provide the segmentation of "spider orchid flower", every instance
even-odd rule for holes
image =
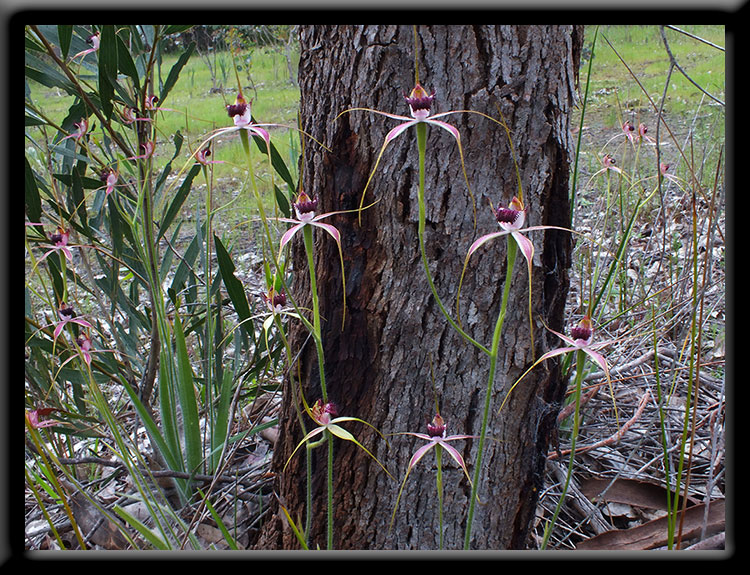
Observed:
[[[389,113],[369,108],[352,108],[343,112],[339,116],[345,113],[353,111],[367,111],[382,115],[402,122],[387,133],[377,158],[373,169],[363,191],[360,206],[360,211],[364,200],[365,194],[388,144],[411,127],[421,123],[429,124],[440,128],[451,134],[456,140],[463,160],[463,154],[461,146],[460,132],[453,125],[438,119],[458,112],[454,110],[431,115],[432,105],[435,98],[435,91],[428,93],[418,82],[405,99],[410,109],[411,117]]]
[[[155,145],[153,141],[149,140],[140,146],[143,151],[143,154],[133,156],[126,158],[126,160],[147,159],[151,158],[155,150]]]
[[[294,235],[306,226],[312,226],[317,227],[325,231],[336,241],[339,253],[340,262],[342,273],[342,280],[344,296],[343,308],[346,309],[346,301],[345,278],[344,264],[340,233],[335,226],[321,222],[321,220],[334,215],[347,212],[343,211],[330,212],[317,215],[315,213],[318,202],[317,198],[311,198],[303,191],[301,191],[296,202],[293,205],[297,219],[279,217],[275,220],[293,224],[294,225],[285,231],[280,240],[280,244],[279,253],[290,242]]]
[[[311,408],[305,405],[306,410],[313,420],[318,426],[307,433],[296,447],[285,464],[284,469],[300,447],[314,437],[326,431],[339,438],[347,441],[351,441],[376,461],[385,472],[390,476],[390,474],[383,464],[369,451],[362,445],[356,439],[351,433],[340,426],[339,424],[344,422],[353,421],[360,422],[371,427],[382,436],[378,430],[372,425],[361,419],[353,417],[335,417],[337,414],[337,407],[331,402],[324,403],[319,398]]]
[[[420,84],[416,85],[409,95],[404,97],[410,109],[411,118],[399,115],[392,114],[371,110],[391,118],[403,121],[403,123],[392,129],[386,136],[384,146],[389,143],[409,128],[421,122],[433,125],[441,128],[447,131],[460,143],[460,134],[457,128],[447,123],[436,119],[456,112],[452,111],[431,115],[432,104],[435,98],[435,91],[429,94]]]
[[[625,135],[627,139],[634,143],[637,138],[636,131],[635,127],[631,121],[626,121],[621,126],[623,134]]]
[[[88,122],[87,118],[82,118],[80,122],[74,124],[77,128],[74,132],[63,138],[58,143],[70,138],[75,138],[76,142],[80,142],[80,141],[85,135],[88,129]]]
[[[42,255],[38,262],[40,262],[52,253],[56,251],[61,251],[65,256],[68,261],[72,262],[72,253],[68,246],[69,232],[58,225],[56,232],[50,235],[48,239],[52,242],[53,247]]]
[[[60,320],[56,325],[53,332],[53,339],[56,340],[64,328],[69,323],[74,323],[89,328],[93,327],[89,322],[77,317],[73,307],[65,304],[65,302],[61,302],[60,307],[57,309]]]
[[[76,342],[83,356],[84,360],[89,367],[91,363],[91,350],[93,345],[89,337],[85,334],[81,334],[76,338]]]
[[[88,54],[98,51],[100,44],[100,34],[96,33],[89,37],[86,41],[91,47],[78,53],[71,58],[71,62],[72,61],[79,57],[83,57]]]
[[[224,161],[216,160],[208,160],[212,153],[210,147],[211,146],[206,146],[195,153],[195,158],[197,162],[205,166],[207,166],[211,164],[224,163]]]
[[[150,111],[176,111],[172,109],[157,107],[159,99],[155,94],[151,96],[146,98],[145,101],[145,108]]]
[[[209,143],[213,139],[221,135],[246,130],[249,135],[258,136],[262,138],[268,148],[270,145],[270,133],[262,127],[281,126],[280,124],[257,124],[252,121],[251,110],[251,106],[240,92],[237,96],[234,104],[226,105],[227,114],[233,121],[233,126],[218,129],[213,132],[205,141],[201,146],[202,147]]]
[[[667,163],[661,162],[659,166],[659,170],[660,176],[667,179],[671,181],[677,185],[682,189],[685,184],[685,182],[675,175],[669,172],[671,165]]]
[[[105,197],[110,195],[110,194],[114,189],[117,184],[118,180],[118,174],[116,171],[109,169],[105,169],[100,173],[100,177],[101,181],[105,184]]]
[[[143,121],[148,122],[153,120],[150,118],[141,118],[136,116],[138,110],[132,107],[126,106],[120,113],[124,124],[129,125],[137,121]]]
[[[467,254],[467,260],[480,247],[492,239],[509,234],[513,237],[527,261],[529,268],[531,268],[534,251],[534,247],[531,241],[522,234],[525,232],[540,229],[544,229],[551,226],[536,226],[524,228],[525,216],[527,211],[524,207],[523,202],[515,196],[507,207],[499,206],[495,212],[495,217],[501,229],[501,231],[484,235],[477,239],[470,247]]]
[[[616,159],[612,156],[608,154],[604,154],[601,158],[602,169],[601,168],[590,176],[589,183],[596,177],[600,174],[605,173],[608,175],[612,172],[619,174],[623,178],[629,181],[627,174],[620,168],[616,164]]]
[[[280,245],[281,250],[290,241],[295,234],[307,225],[309,225],[321,228],[333,237],[339,246],[339,250],[341,250],[341,237],[339,231],[331,224],[322,223],[320,220],[342,212],[332,212],[316,215],[315,211],[317,207],[318,201],[317,197],[312,199],[302,190],[298,196],[297,201],[293,205],[297,219],[285,218],[277,218],[277,220],[293,224],[295,224],[281,236]]]
[[[26,418],[29,425],[35,429],[43,428],[58,424],[59,422],[55,420],[45,419],[47,415],[58,409],[54,408],[38,408],[31,411],[26,411]]]
[[[287,303],[287,295],[282,291],[278,292],[272,287],[268,294],[263,294],[263,298],[270,312],[274,314],[279,313],[283,310]]]
[[[651,143],[655,143],[654,139],[647,135],[648,129],[648,128],[645,124],[641,123],[640,123],[638,127],[638,134],[640,139],[643,140],[647,141]]]
[[[610,373],[606,360],[599,350],[613,343],[616,340],[608,340],[594,343],[594,333],[593,324],[590,316],[586,315],[578,324],[571,328],[570,337],[546,327],[552,333],[569,345],[548,351],[538,358],[531,366],[510,388],[499,410],[501,410],[516,385],[533,369],[540,363],[553,357],[573,352],[581,351],[590,357],[596,365],[600,367],[605,374],[607,382],[611,384]]]
[[[614,157],[610,156],[609,154],[605,154],[602,158],[603,170],[599,171],[610,170],[614,171],[618,173],[622,173],[621,169],[615,165],[616,161]]]
[[[588,355],[605,373],[609,381],[609,369],[606,360],[598,351],[598,350],[611,344],[615,340],[609,340],[601,342],[593,343],[594,332],[593,325],[591,318],[587,315],[575,326],[571,330],[569,336],[559,333],[549,328],[546,328],[564,341],[568,346],[558,348],[547,352],[540,357],[537,363],[555,356],[561,355],[573,351],[582,351]]]
[[[413,455],[408,464],[406,476],[425,455],[433,448],[438,445],[444,448],[451,456],[454,460],[463,470],[467,478],[471,482],[465,462],[458,450],[447,442],[464,439],[474,438],[477,436],[460,434],[456,435],[446,435],[447,425],[439,413],[434,416],[431,422],[427,424],[427,434],[421,433],[404,432],[404,434],[413,436],[428,442],[419,448]]]
[[[410,472],[423,457],[432,449],[438,445],[445,449],[455,462],[461,467],[471,485],[471,480],[464,460],[459,451],[447,442],[465,439],[474,438],[477,436],[460,434],[456,435],[446,435],[447,425],[438,412],[434,417],[431,422],[427,424],[427,434],[422,433],[404,432],[400,434],[413,436],[428,442],[416,450],[408,463],[407,470],[398,493],[391,520],[391,527],[393,523],[400,498]]]

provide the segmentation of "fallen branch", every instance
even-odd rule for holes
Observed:
[[[647,389],[640,401],[635,413],[619,430],[607,438],[588,446],[576,448],[576,453],[580,453],[592,450],[600,447],[617,443],[628,430],[638,420],[646,406],[650,397],[650,393]],[[570,453],[570,449],[565,451],[551,452],[548,455],[548,459],[555,459],[559,456],[562,456]]]

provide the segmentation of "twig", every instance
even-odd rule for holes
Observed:
[[[618,442],[629,428],[638,420],[646,406],[650,397],[650,391],[647,389],[640,401],[635,413],[619,430],[607,438],[588,446],[576,448],[576,453],[581,453]],[[548,459],[556,459],[559,454],[555,452],[551,452],[548,456]],[[570,453],[570,450],[560,451],[559,455],[565,455]]]
[[[258,465],[249,465],[232,471],[233,475],[190,474],[192,473],[170,470],[148,470],[148,473],[155,478],[164,477],[212,482],[234,482],[243,483],[243,481],[238,480],[238,476],[247,473],[258,470]],[[85,457],[71,458],[59,458],[60,463],[66,465],[96,464],[107,467],[113,467],[126,469],[125,464],[119,461],[90,456]]]
[[[583,515],[589,519],[589,524],[596,534],[600,534],[611,530],[612,526],[606,521],[601,512],[580,490],[574,481],[569,484],[568,495],[572,496],[572,502],[574,507]],[[556,462],[548,461],[548,462],[559,482],[564,483],[566,478],[566,474],[562,465]]]
[[[725,106],[725,102],[712,95],[691,78],[681,67],[672,53],[667,40],[664,30],[664,26],[660,26],[660,33],[667,53],[670,59],[670,64],[678,69],[686,79],[696,87],[700,91],[720,105]]]

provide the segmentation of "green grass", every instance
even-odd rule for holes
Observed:
[[[608,105],[614,104],[612,93],[616,90],[620,102],[644,106],[648,104],[647,99],[629,72],[614,52],[613,47],[635,74],[652,99],[658,102],[662,96],[668,68],[668,59],[658,27],[650,26],[602,26],[594,61],[595,76],[591,88],[594,94],[604,95],[603,104]],[[666,36],[671,50],[678,63],[695,81],[709,92],[723,100],[725,96],[725,56],[724,52],[672,29],[666,29]],[[675,70],[671,76],[666,108],[671,114],[680,114],[694,110],[701,100],[701,93],[681,74]],[[676,27],[715,44],[724,47],[725,39],[723,26],[694,26],[676,26]],[[595,28],[589,25],[586,31],[586,41],[589,46]]]
[[[657,25],[634,26],[600,26],[594,54],[589,98],[584,125],[589,133],[584,142],[584,159],[597,152],[609,138],[619,133],[623,122],[630,119],[636,126],[641,122],[648,125],[651,137],[655,135],[657,113],[664,94],[669,68],[669,59]],[[690,141],[692,157],[701,157],[707,165],[715,165],[720,150],[716,143],[725,141],[725,107],[708,97],[675,68],[669,78],[663,113],[667,126],[682,147]],[[667,28],[665,32],[672,53],[677,62],[693,80],[714,97],[725,101],[725,52],[676,30]],[[724,26],[677,26],[677,28],[723,48],[725,41]],[[585,83],[595,26],[587,26],[580,76],[582,88]],[[667,154],[667,161],[676,160],[668,156],[674,150],[669,132],[662,125],[660,140],[668,146],[661,151]],[[593,170],[600,168],[598,155],[589,157]],[[703,173],[703,184],[709,187],[713,174]],[[578,125],[578,110],[573,124]]]
[[[179,80],[165,102],[160,102],[158,106],[175,110],[159,112],[156,124],[159,135],[155,157],[158,165],[162,165],[172,156],[174,148],[168,140],[178,129],[185,139],[180,157],[184,163],[211,130],[232,125],[224,107],[234,102],[237,92],[237,81],[229,52],[217,54],[216,60],[223,62],[223,66],[216,66],[216,83],[212,78],[206,62],[197,54],[193,55],[181,73]],[[285,56],[277,49],[261,47],[253,49],[249,77],[244,65],[244,55],[239,61],[239,75],[245,97],[252,101],[252,113],[258,123],[270,123],[296,127],[299,96],[298,88],[290,81]],[[222,205],[241,193],[242,198],[232,205],[232,226],[241,222],[243,213],[250,214],[256,203],[246,181],[246,159],[237,133],[216,140],[212,159],[226,162],[213,165],[216,200],[216,205]],[[44,112],[55,122],[61,122],[75,98],[53,89],[49,89],[32,81],[28,83],[32,101],[44,104]],[[273,142],[293,175],[297,169],[297,155],[300,148],[298,131],[281,128],[269,128]],[[255,152],[254,170],[264,197],[270,197],[271,179],[266,158]],[[166,77],[180,54],[176,53],[164,57],[161,67],[161,81]],[[175,172],[183,165],[178,159],[172,164]],[[293,67],[296,71],[298,55],[293,54]],[[211,91],[215,83],[222,91]],[[275,184],[281,183],[278,176],[274,175]],[[127,132],[128,128],[123,126],[120,131]]]

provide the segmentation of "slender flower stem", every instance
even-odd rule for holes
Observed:
[[[425,185],[425,166],[424,166],[426,146],[426,125],[419,122],[416,126],[419,155],[419,178],[418,201],[419,214],[418,229],[421,256],[425,270],[428,283],[439,308],[450,324],[464,339],[485,353],[490,354],[489,350],[466,333],[452,318],[444,306],[437,292],[430,272],[426,254],[424,238],[426,216],[424,191]]]
[[[327,438],[328,446],[327,477],[327,549],[332,551],[333,547],[333,438],[327,429],[324,434]]]
[[[436,463],[437,469],[436,483],[438,498],[439,533],[439,549],[443,550],[443,493],[442,470],[442,446],[438,444],[435,448]]]
[[[320,382],[322,399],[324,403],[328,402],[327,392],[325,379],[324,360],[320,320],[319,303],[314,260],[313,255],[313,247],[312,226],[304,226],[303,231],[304,243],[307,256],[313,308],[313,332],[318,357]]]
[[[495,326],[490,352],[490,368],[486,392],[485,402],[476,460],[465,535],[464,549],[468,550],[470,546],[472,524],[474,511],[481,472],[481,465],[488,424],[499,347],[503,324],[506,313],[513,270],[518,248],[517,243],[508,235],[507,242],[507,267],[501,307]]]
[[[572,475],[575,456],[576,444],[579,432],[580,418],[580,406],[582,382],[584,372],[583,368],[586,356],[584,351],[578,350],[576,358],[576,377],[575,400],[575,407],[573,429],[570,454],[566,478],[564,486],[551,520],[546,526],[541,549],[546,549],[551,532],[564,502]]]
[[[313,253],[313,245],[312,226],[304,226],[303,231],[304,244],[307,256],[313,309],[313,332],[318,358],[321,393],[324,403],[328,403],[325,376],[324,352],[322,341],[320,319],[319,302]],[[327,429],[324,436],[328,444],[327,475],[327,549],[333,549],[333,438]]]

